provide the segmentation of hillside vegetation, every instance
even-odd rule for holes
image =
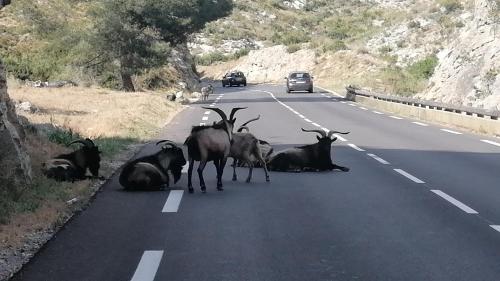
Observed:
[[[377,90],[406,96],[426,92],[432,85],[429,80],[442,62],[443,52],[448,49],[452,50],[474,42],[456,41],[462,32],[478,28],[481,24],[476,20],[483,19],[488,27],[487,36],[481,43],[488,42],[487,48],[496,52],[494,45],[495,35],[491,31],[498,27],[498,0],[473,1],[469,0],[375,0],[357,1],[297,0],[291,1],[273,0],[235,1],[233,13],[228,17],[209,23],[203,31],[192,38],[190,47],[205,74],[216,76],[231,68],[240,68],[251,76],[272,77],[271,71],[287,70],[286,66],[276,67],[276,60],[269,59],[272,63],[266,64],[265,59],[255,63],[256,57],[272,56],[272,52],[264,49],[278,45],[285,45],[287,52],[274,54],[288,62],[301,57],[293,54],[300,50],[314,51],[314,65],[309,68],[319,80],[339,90],[349,83]],[[487,65],[489,77],[484,73],[477,73],[482,79],[497,80],[498,64]],[[480,102],[462,99],[453,102],[482,106]],[[471,60],[480,63],[485,59],[478,57]],[[498,88],[492,87],[491,94],[497,94]],[[438,94],[430,99],[443,100]],[[280,80],[284,73],[275,76]],[[257,72],[265,72],[270,75],[262,75]]]

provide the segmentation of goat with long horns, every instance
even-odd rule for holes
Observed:
[[[321,171],[338,169],[345,172],[349,171],[349,168],[337,165],[332,162],[331,155],[331,145],[338,137],[331,138],[335,133],[344,134],[348,134],[349,132],[328,131],[328,135],[324,130],[307,130],[302,128],[302,132],[314,132],[319,134],[317,143],[293,148],[287,149],[276,154],[277,155],[272,156],[268,164],[269,169],[273,171],[290,171],[297,172],[310,170]]]
[[[197,170],[199,178],[201,191],[206,193],[206,187],[203,175],[203,171],[208,161],[213,161],[217,171],[217,190],[223,191],[222,177],[223,171],[227,161],[227,158],[230,152],[234,124],[235,122],[234,114],[239,110],[247,108],[236,107],[232,109],[228,119],[226,115],[220,108],[202,107],[202,108],[215,111],[222,119],[221,121],[209,126],[193,126],[190,134],[187,138],[184,144],[188,147],[189,170],[188,168],[188,188],[190,193],[194,192],[191,179],[195,160],[200,162]]]

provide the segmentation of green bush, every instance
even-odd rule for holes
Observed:
[[[438,2],[441,6],[445,8],[447,13],[449,13],[454,12],[454,11],[463,9],[463,7],[459,0],[438,0]]]
[[[273,43],[286,45],[287,46],[302,43],[308,42],[312,39],[311,38],[305,31],[294,30],[290,30],[292,31],[275,32],[272,37],[271,39]]]
[[[407,68],[407,71],[414,77],[418,79],[428,79],[433,75],[435,67],[436,67],[438,63],[438,58],[434,55],[432,55],[411,65]]]
[[[300,44],[295,44],[287,46],[287,52],[290,53],[294,53],[300,50],[301,48]]]

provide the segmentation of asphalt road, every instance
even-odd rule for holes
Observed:
[[[294,173],[271,172],[271,183],[266,183],[262,170],[255,170],[252,183],[244,183],[247,172],[245,168],[238,169],[239,182],[231,182],[231,168],[227,166],[223,178],[225,192],[216,191],[215,170],[212,164],[206,166],[207,195],[199,191],[198,179],[194,176],[195,194],[188,194],[186,174],[171,190],[155,192],[123,192],[116,178],[111,179],[88,208],[68,223],[13,280],[131,280],[135,281],[160,280],[224,281],[277,280],[500,280],[500,231],[500,188],[500,145],[497,140],[379,112],[343,100],[318,88],[314,94],[302,93],[286,94],[282,86],[256,85],[243,88],[217,88],[209,102],[193,104],[176,117],[162,133],[162,137],[182,143],[188,134],[191,125],[216,121],[217,115],[199,107],[212,104],[227,111],[234,106],[249,106],[236,114],[240,123],[260,114],[262,118],[249,126],[255,135],[270,142],[276,150],[316,142],[315,134],[301,132],[300,128],[322,128],[352,132],[335,142],[332,151],[334,163],[352,168],[350,172]],[[148,144],[140,154],[150,153],[156,148]]]

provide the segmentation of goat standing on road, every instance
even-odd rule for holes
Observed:
[[[344,133],[335,131],[329,131],[327,135],[324,130],[306,130],[302,128],[302,131],[307,132],[315,132],[321,135],[317,137],[318,143],[292,148],[279,152],[271,158],[268,164],[271,171],[289,171],[298,172],[308,170],[324,171],[337,169],[345,172],[349,171],[349,168],[333,164],[331,157],[331,144],[337,139],[336,137],[332,139],[331,136],[336,133],[344,134],[348,134],[349,132]]]
[[[267,163],[270,157],[274,150],[272,146],[266,141],[259,139],[258,140],[258,145],[265,163]],[[260,119],[260,114],[259,116],[248,121],[244,123],[238,128],[237,132],[243,132],[244,129],[247,133],[251,132],[247,126],[249,123]],[[263,166],[260,160],[250,155],[253,163],[254,168],[255,167],[263,167]],[[238,167],[242,167],[246,164],[241,161],[237,161],[237,163]]]
[[[119,181],[122,186],[128,190],[156,190],[169,187],[170,182],[169,171],[173,174],[175,184],[180,179],[182,171],[182,167],[186,164],[182,149],[172,142],[168,140],[161,140],[155,145],[163,144],[160,151],[152,155],[141,157],[125,165],[120,174]]]
[[[230,152],[233,135],[233,129],[235,120],[234,115],[237,111],[245,108],[233,108],[228,119],[225,113],[220,108],[202,107],[205,109],[212,110],[219,114],[222,118],[221,122],[215,123],[210,126],[193,126],[191,133],[187,138],[184,144],[188,147],[189,166],[188,173],[188,188],[190,193],[194,192],[191,179],[194,161],[199,161],[200,163],[197,170],[200,182],[200,187],[202,192],[206,192],[206,187],[203,176],[203,171],[208,161],[213,161],[217,171],[217,190],[223,191],[222,178],[223,170],[227,161],[227,158]]]
[[[214,89],[212,85],[213,84],[208,84],[208,86],[202,87],[201,90],[202,101],[204,101],[208,100],[209,95],[214,93]]]

